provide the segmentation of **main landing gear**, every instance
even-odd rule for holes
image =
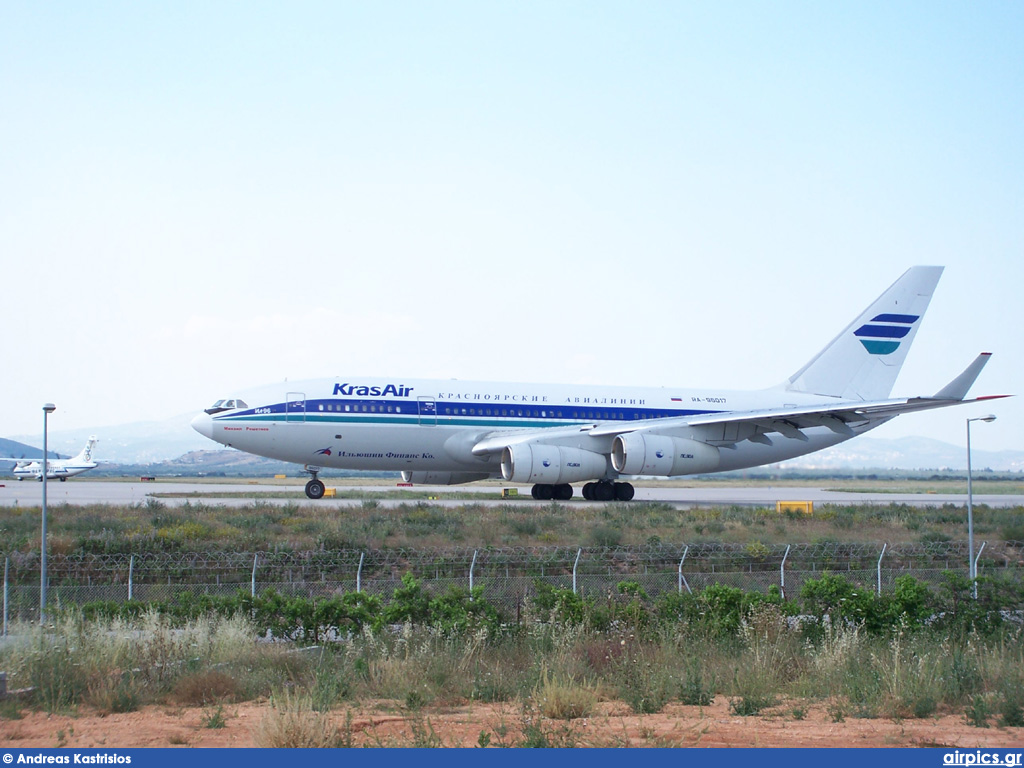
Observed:
[[[589,501],[631,501],[634,497],[634,487],[629,483],[603,480],[598,482],[587,483],[583,488],[583,498]],[[537,484],[532,487],[531,495],[535,500],[550,500],[567,501],[573,497],[573,487],[568,484]]]
[[[303,469],[312,476],[305,486],[305,492],[308,498],[314,500],[319,500],[325,495],[326,487],[324,483],[318,479],[319,467],[313,467],[307,466]]]
[[[598,482],[588,483],[583,487],[583,495],[586,500],[593,501],[629,501],[633,499],[635,491],[633,486],[629,483],[603,480]]]
[[[536,484],[532,487],[531,494],[534,499],[543,501],[550,500],[566,501],[572,498],[574,492],[572,486],[568,484]]]

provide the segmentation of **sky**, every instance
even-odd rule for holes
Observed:
[[[49,428],[63,430],[173,418],[255,385],[327,376],[761,388],[780,383],[800,368],[910,265],[935,264],[947,267],[893,394],[932,395],[983,350],[994,354],[972,394],[1024,393],[1024,4],[1004,2],[515,2],[0,2],[0,318],[6,331],[0,387],[0,437],[42,433],[41,404],[57,403]],[[919,435],[963,445],[965,417],[996,413],[997,422],[972,426],[972,444],[992,450],[1020,448],[1024,397],[902,417],[874,432],[879,438]]]

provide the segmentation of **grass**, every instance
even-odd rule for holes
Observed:
[[[339,728],[328,715],[315,709],[312,700],[302,693],[284,690],[272,698],[272,708],[261,720],[254,732],[255,742],[258,747],[273,748],[335,748],[351,746],[351,719],[346,719],[346,728]]]
[[[723,507],[680,509],[668,503],[612,503],[600,506],[565,503],[539,504],[527,499],[483,506],[475,493],[460,506],[444,507],[427,500],[408,501],[384,510],[360,492],[365,503],[340,510],[306,503],[278,505],[258,498],[240,508],[200,502],[169,506],[152,499],[141,505],[50,506],[49,522],[50,552],[55,555],[133,553],[180,551],[298,551],[389,548],[551,546],[642,546],[652,542],[683,543],[721,542],[763,546],[813,541],[915,543],[964,539],[965,510],[959,504],[920,508],[903,505],[818,505],[814,515],[777,514],[773,508]],[[0,529],[7,554],[37,551],[40,519],[37,507],[0,508]],[[975,533],[992,544],[1024,535],[1024,508],[987,508],[979,505],[975,510]]]
[[[707,707],[716,696],[726,697],[734,715],[801,717],[819,703],[836,722],[853,717],[922,718],[956,711],[974,726],[1023,727],[1024,630],[1012,627],[989,637],[973,634],[955,641],[929,629],[870,637],[854,627],[840,626],[810,636],[768,604],[754,611],[735,634],[714,636],[701,633],[684,622],[657,627],[612,627],[601,631],[583,626],[530,621],[518,631],[490,637],[408,625],[375,633],[367,631],[308,653],[286,643],[255,644],[255,629],[243,618],[205,618],[174,626],[151,614],[133,623],[87,622],[69,615],[52,631],[17,625],[14,634],[22,639],[0,647],[0,667],[9,671],[11,687],[39,686],[34,707],[51,712],[74,712],[83,707],[102,712],[124,711],[148,704],[203,706],[205,728],[223,728],[231,703],[268,697],[273,705],[256,730],[259,745],[280,747],[351,746],[352,724],[342,725],[338,717],[367,701],[388,701],[407,716],[415,746],[438,746],[429,718],[430,707],[460,706],[469,701],[501,701],[523,714],[514,731],[485,733],[484,741],[554,746],[578,743],[579,733],[570,723],[595,714],[603,700],[623,701],[636,713],[657,712],[674,702]]]

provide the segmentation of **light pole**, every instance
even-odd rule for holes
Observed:
[[[967,499],[969,554],[969,577],[972,583],[972,594],[976,599],[977,595],[976,579],[977,575],[975,566],[974,551],[973,503],[972,470],[970,428],[971,422],[978,421],[991,422],[995,420],[997,416],[991,415],[966,419],[967,451],[967,484],[968,488]]]
[[[56,406],[52,403],[43,404],[44,422],[42,472],[42,512],[41,535],[41,565],[40,598],[40,625],[45,624],[45,614],[47,583],[47,491],[48,457],[47,419],[49,414],[56,410]]]

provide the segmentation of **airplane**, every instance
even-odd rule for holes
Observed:
[[[72,477],[94,468],[99,464],[92,459],[92,452],[98,438],[91,435],[84,448],[76,457],[67,459],[55,459],[47,460],[47,479],[58,479],[63,482]],[[0,457],[0,462],[16,462],[12,472],[19,481],[29,478],[42,480],[42,460],[10,457]]]
[[[324,468],[400,471],[405,483],[447,485],[493,478],[532,486],[533,498],[567,500],[575,493],[571,484],[583,482],[582,497],[593,501],[632,500],[635,487],[622,477],[661,477],[729,471],[778,462],[827,448],[864,433],[901,414],[997,398],[1003,395],[964,399],[991,355],[982,352],[963,372],[931,396],[891,399],[890,394],[944,267],[920,266],[910,268],[818,354],[780,385],[756,391],[605,386],[492,383],[345,376],[269,386],[219,400],[192,420],[192,428],[209,439],[251,454],[301,464],[311,477],[304,490],[310,499],[322,498],[326,488],[317,475]]]

